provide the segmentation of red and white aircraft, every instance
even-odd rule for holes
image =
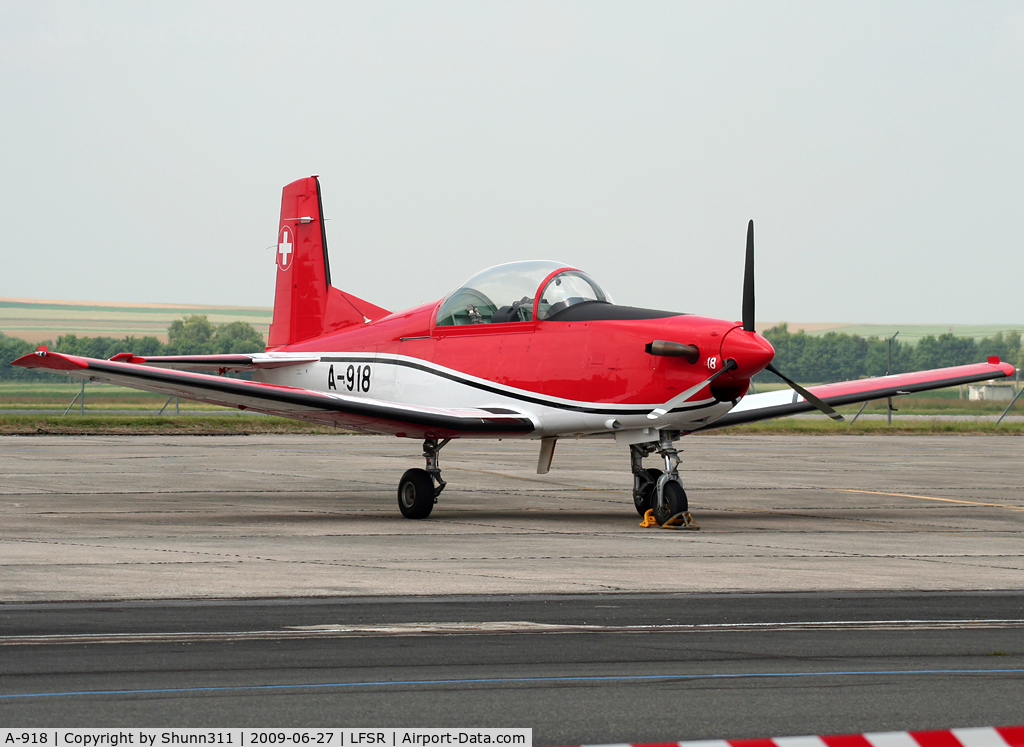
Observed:
[[[141,357],[124,352],[107,361],[40,350],[14,361],[14,365],[49,369],[92,381],[111,383],[209,403],[362,431],[423,440],[426,469],[409,469],[400,479],[397,504],[407,518],[427,518],[444,486],[437,454],[453,438],[527,438],[540,440],[539,473],[547,473],[558,437],[605,436],[630,449],[635,507],[642,514],[651,508],[659,524],[679,519],[688,510],[674,443],[685,434],[819,409],[839,421],[835,406],[1014,375],[1014,367],[993,357],[984,363],[802,388],[771,366],[775,350],[754,328],[753,224],[748,227],[741,322],[618,305],[581,270],[553,261],[514,262],[483,270],[440,301],[393,313],[332,286],[318,179],[314,175],[284,187],[278,238],[276,297],[266,353],[247,355]],[[793,389],[746,396],[751,377],[767,368]],[[643,467],[643,459],[656,451],[664,461],[664,470]],[[253,381],[223,377],[228,371],[253,371]]]

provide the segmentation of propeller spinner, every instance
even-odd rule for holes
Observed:
[[[786,376],[771,363],[775,353],[770,344],[755,332],[755,301],[753,221],[749,220],[747,231],[742,303],[742,327],[731,330],[723,341],[722,352],[724,360],[723,367],[707,379],[677,395],[648,414],[648,419],[657,420],[726,373],[737,371],[736,377],[748,378],[764,369],[770,371],[816,408],[837,422],[843,422],[844,418],[832,407]],[[694,346],[658,341],[647,345],[647,352],[662,355],[682,355]]]

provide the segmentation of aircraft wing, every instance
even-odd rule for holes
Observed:
[[[367,398],[229,378],[208,374],[164,369],[116,360],[102,360],[39,350],[13,361],[11,365],[52,370],[76,377],[184,398],[212,404],[373,433],[419,438],[480,437],[504,437],[529,434],[535,430],[535,424],[526,414],[503,408],[453,410],[404,405]],[[251,356],[220,356],[230,358]]]
[[[989,362],[878,377],[807,387],[810,392],[834,407],[918,392],[1008,377],[1015,373],[1014,366],[990,357]],[[728,414],[697,430],[703,431],[815,411],[816,408],[793,390],[788,389],[745,396]]]

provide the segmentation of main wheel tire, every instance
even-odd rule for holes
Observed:
[[[644,516],[647,510],[651,509],[653,505],[653,500],[656,490],[657,482],[663,473],[660,469],[649,468],[644,470],[649,479],[648,483],[639,487],[634,486],[633,496],[635,508],[640,516]],[[634,478],[638,482],[643,478]]]
[[[665,501],[659,503],[655,499],[653,507],[654,517],[659,526],[663,524],[675,515],[687,511],[688,505],[686,494],[681,484],[674,480],[666,481],[663,489]]]
[[[435,502],[436,490],[433,481],[428,473],[422,469],[409,469],[403,475],[398,486],[398,504],[403,517],[411,519],[422,519],[428,517],[432,510]]]

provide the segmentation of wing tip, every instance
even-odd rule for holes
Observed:
[[[72,356],[49,352],[44,346],[36,351],[25,355],[11,362],[11,365],[27,368],[37,368],[69,371],[87,369],[89,365]]]
[[[988,362],[996,367],[1004,373],[1007,378],[1012,377],[1016,372],[1016,368],[1011,364],[1000,360],[997,356],[994,356],[989,358]]]

